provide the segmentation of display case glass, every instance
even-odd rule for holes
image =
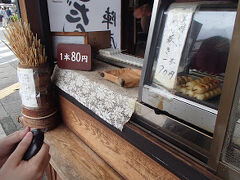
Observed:
[[[156,17],[152,33],[152,39],[156,39],[156,43],[151,47],[149,52],[150,56],[145,60],[148,64],[152,64],[151,71],[145,72],[144,75],[150,73],[148,80],[144,82],[141,100],[146,103],[152,106],[168,113],[190,124],[204,132],[213,133],[220,100],[221,93],[232,35],[236,14],[236,5],[227,3],[197,2],[199,3],[172,3],[166,10],[158,11],[156,15],[162,13],[161,21]],[[159,96],[158,100],[151,100],[150,98],[156,91]]]
[[[153,74],[153,83],[162,86],[171,90],[179,96],[186,98],[217,110],[221,92],[221,85],[224,79],[224,75],[226,67],[232,34],[236,15],[236,8],[220,4],[213,6],[213,4],[189,4],[175,3],[170,6],[166,12],[164,12],[165,24],[162,32],[157,35],[159,40],[156,49],[157,49],[154,60],[155,62]]]
[[[225,79],[225,73],[228,62],[229,53],[237,11],[237,4],[230,2],[215,2],[211,1],[205,2],[177,3],[171,3],[168,1],[159,2],[155,1],[145,54],[139,93],[139,102],[151,108],[155,111],[154,120],[145,116],[143,121],[149,123],[154,132],[165,139],[169,139],[169,142],[188,153],[195,158],[199,159],[203,162],[207,163],[213,139],[216,122],[221,101],[222,90]],[[160,114],[160,116],[155,115]]]

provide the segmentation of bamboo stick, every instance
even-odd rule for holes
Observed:
[[[40,41],[37,36],[37,33],[34,37],[34,35],[30,28],[30,24],[28,24],[20,20],[19,20],[9,24],[8,27],[5,32],[3,32],[4,35],[6,39],[9,43],[9,45],[5,43],[10,50],[14,53],[19,60],[19,64],[27,66],[30,67],[34,67],[38,66],[47,62],[47,57],[45,53],[45,47],[43,47]]]

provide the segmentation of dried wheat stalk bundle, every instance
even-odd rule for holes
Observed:
[[[41,41],[37,39],[37,33],[35,37],[34,35],[30,29],[30,25],[20,20],[19,20],[9,24],[4,35],[5,37],[9,43],[9,44],[10,45],[6,44],[9,48],[15,54],[19,60],[19,64],[30,67],[34,67],[38,66],[47,62],[47,57],[45,53],[45,49],[40,42]]]

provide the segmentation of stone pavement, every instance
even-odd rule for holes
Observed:
[[[21,102],[18,90],[16,90],[16,91],[4,97],[0,97],[0,138],[3,136],[10,134],[16,131],[17,130],[22,128],[22,126],[17,122],[17,118],[21,115]],[[2,33],[3,29],[4,28],[0,27],[0,40],[1,38],[0,45],[0,91],[3,89],[7,88],[17,82],[18,82],[17,77],[17,59],[14,54],[10,51],[2,41],[6,41]]]
[[[0,127],[0,139],[6,136],[6,135],[1,125]]]
[[[1,99],[0,100],[0,124],[2,128],[7,135],[12,133],[21,128],[23,126],[17,122],[17,118],[21,115],[21,102],[18,89],[16,91],[5,97]],[[1,78],[0,85],[0,90],[9,86],[17,82],[17,74],[16,69],[17,65],[17,61],[9,63],[2,65],[0,65],[0,80]]]

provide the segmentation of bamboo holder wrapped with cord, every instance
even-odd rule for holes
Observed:
[[[30,28],[30,25],[20,20],[9,24],[4,35],[9,44],[6,44],[9,48],[16,56],[19,60],[18,69],[17,69],[19,84],[20,82],[20,94],[22,102],[22,115],[19,119],[24,126],[28,126],[32,128],[37,128],[46,131],[54,128],[57,124],[58,117],[57,116],[57,110],[54,98],[54,92],[52,88],[51,81],[51,73],[49,65],[47,61],[47,57],[45,53],[45,49],[42,45],[40,41],[37,37],[37,33],[35,37]]]

